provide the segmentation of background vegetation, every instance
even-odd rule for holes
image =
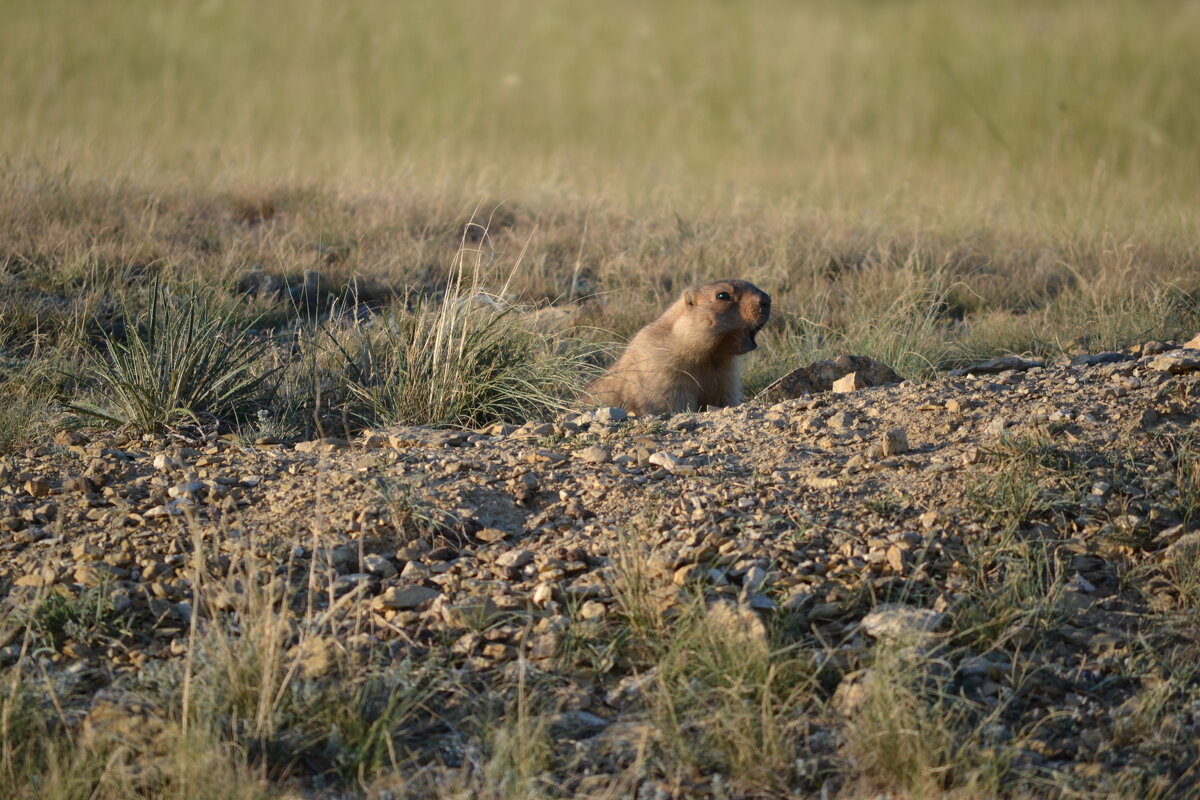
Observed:
[[[119,4],[27,3],[5,0],[0,65],[6,76],[0,95],[6,114],[0,145],[8,155],[94,176],[158,183],[181,177],[191,186],[266,181],[345,188],[443,187],[459,202],[536,197],[539,191],[640,201],[661,211],[777,200],[793,208],[870,220],[1019,226],[1053,234],[1087,224],[1090,233],[1147,224],[1160,231],[1186,224],[1200,158],[1195,148],[1197,59],[1191,38],[1200,21],[1197,3],[1103,1],[1095,3],[947,2],[762,2],[749,9],[723,2],[582,5],[458,0],[437,4],[291,2],[168,4],[139,0]]]
[[[0,437],[9,446],[32,440],[47,415],[24,411],[88,386],[64,385],[99,336],[122,332],[118,311],[148,309],[148,275],[230,305],[232,330],[254,321],[291,343],[275,364],[294,391],[271,413],[283,431],[312,434],[316,404],[342,420],[454,422],[429,410],[380,408],[376,390],[335,379],[365,372],[333,363],[318,328],[340,307],[342,320],[425,294],[441,303],[450,282],[467,297],[482,291],[525,307],[558,305],[553,333],[601,345],[631,334],[688,282],[732,274],[755,280],[775,296],[778,313],[763,351],[750,361],[754,388],[807,360],[850,349],[886,359],[911,378],[992,352],[1117,347],[1196,328],[1197,152],[1197,3],[760,3],[750,9],[719,2],[589,5],[455,1],[442,4],[328,3],[75,4],[2,2],[0,153],[0,332],[6,389],[20,398]],[[540,402],[497,404],[507,410],[550,407]],[[464,284],[453,276],[464,258],[473,263]],[[395,348],[397,335],[359,336]],[[336,372],[332,383],[316,376],[322,363]]]

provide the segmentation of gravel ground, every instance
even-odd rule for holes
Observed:
[[[1083,355],[1052,364],[1008,358],[926,382],[871,386],[852,380],[830,390],[675,417],[628,419],[620,409],[602,409],[543,422],[473,431],[394,429],[286,445],[224,437],[186,442],[94,430],[62,431],[54,443],[0,461],[0,599],[5,614],[18,615],[50,594],[70,598],[100,586],[124,630],[103,640],[65,638],[39,656],[50,671],[87,675],[71,700],[75,722],[95,727],[115,714],[110,698],[155,662],[185,657],[193,615],[202,623],[243,609],[250,582],[279,588],[300,629],[336,607],[338,623],[292,649],[303,675],[318,681],[348,649],[387,648],[391,656],[421,659],[441,647],[449,668],[484,686],[509,679],[515,663],[557,675],[567,690],[550,735],[577,755],[559,785],[583,795],[611,785],[643,731],[637,684],[648,666],[620,659],[584,670],[566,648],[629,613],[618,587],[631,558],[652,589],[647,600],[665,615],[702,596],[736,638],[787,637],[821,657],[822,713],[807,742],[818,773],[852,784],[840,726],[859,713],[878,641],[897,641],[937,655],[949,687],[994,715],[996,743],[1015,743],[1014,775],[1045,776],[1086,796],[1129,785],[1178,797],[1194,791],[1200,679],[1180,666],[1196,662],[1200,593],[1188,580],[1200,551],[1200,446],[1194,440],[1200,385],[1200,351],[1152,342],[1133,352]],[[1006,596],[1016,544],[1042,555],[1053,573],[1041,615],[1022,615],[1019,596],[990,617],[981,598]],[[1130,722],[1161,686],[1168,685],[1156,734],[1131,733]],[[429,770],[452,770],[455,732],[438,728]],[[662,796],[719,796],[725,789],[710,774]],[[0,666],[25,658],[19,626],[0,643]],[[193,552],[203,553],[208,591],[197,610]]]

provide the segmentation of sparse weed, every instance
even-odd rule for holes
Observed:
[[[626,532],[622,536],[614,558],[615,577],[612,588],[619,612],[632,633],[642,641],[651,640],[662,631],[666,621],[664,617],[664,593],[673,591],[673,586],[655,580],[647,563],[648,551],[640,546],[634,533]]]
[[[111,584],[105,580],[96,585],[88,587],[73,596],[53,592],[48,593],[36,609],[31,623],[35,632],[45,645],[57,650],[69,639],[88,647],[103,644],[122,634],[128,621],[126,613],[116,609],[110,598]]]
[[[1070,482],[1070,471],[1073,466],[1070,458],[1047,437],[1038,435],[1030,437],[1002,436],[988,456],[995,470],[985,474],[968,487],[967,498],[986,519],[1007,531],[1012,531],[1033,519],[1070,511],[1079,489]]]
[[[23,446],[30,446],[46,440],[58,416],[53,387],[47,383],[39,386],[32,386],[25,380],[4,380],[0,372],[0,395],[5,396],[5,401],[0,407],[0,454],[11,452]]]
[[[509,712],[497,726],[493,727],[485,738],[482,763],[472,774],[479,781],[477,797],[499,800],[518,800],[541,797],[549,787],[546,772],[551,763],[552,749],[550,745],[548,720],[534,709],[523,687],[518,687],[515,708],[507,708]]]
[[[1056,553],[1053,542],[1045,541],[1033,533],[1023,537],[1015,532],[1007,532],[995,544],[978,544],[970,547],[966,560],[970,582],[965,601],[955,611],[955,627],[960,636],[969,641],[987,644],[1004,644],[1008,637],[1017,636],[1023,641],[1052,626],[1062,613],[1059,607],[1068,573],[1062,557]]]
[[[806,753],[804,737],[810,723],[805,713],[812,709],[817,686],[812,653],[789,648],[773,649],[767,631],[756,612],[727,603],[708,606],[700,596],[682,610],[661,642],[655,666],[657,675],[649,696],[650,710],[661,733],[662,747],[678,762],[690,765],[702,775],[717,771],[747,785],[768,786],[780,792],[793,788],[792,765]]]
[[[987,725],[999,717],[999,709],[988,711],[951,692],[947,667],[939,659],[887,644],[876,646],[871,668],[861,676],[862,697],[846,728],[849,747],[857,759],[856,769],[869,785],[895,787],[911,798],[937,798],[957,789],[966,796],[997,797],[1014,753],[1009,748],[991,746],[986,742]]]
[[[400,481],[392,480],[380,475],[374,483],[375,494],[384,505],[389,516],[394,531],[401,541],[411,541],[434,532],[445,525],[445,519],[435,508],[419,500],[413,487]]]
[[[1200,444],[1194,435],[1164,437],[1163,442],[1166,448],[1172,481],[1172,504],[1177,515],[1187,524],[1200,518]]]
[[[635,546],[626,543],[617,559],[614,591],[628,637],[626,654],[647,671],[643,692],[658,733],[658,744],[671,759],[703,774],[718,771],[746,784],[785,791],[794,783],[793,764],[804,753],[805,711],[810,708],[817,689],[813,653],[785,646],[774,648],[768,629],[753,610],[725,601],[709,606],[702,593],[684,600],[674,585],[651,577]]]
[[[61,350],[51,349],[44,351],[34,348],[20,352],[10,352],[0,343],[0,394],[5,400],[0,406],[0,454],[45,442],[61,415],[56,395],[63,387],[62,370],[71,364],[68,355]],[[0,309],[0,327],[7,312]],[[0,328],[0,340],[4,340],[4,332]]]

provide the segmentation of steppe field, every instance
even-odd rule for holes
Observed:
[[[511,2],[0,0],[0,799],[11,800],[465,798],[893,798],[1192,798],[1200,796],[1200,92],[1200,2],[921,2],[914,0]],[[748,279],[773,296],[773,315],[743,367],[746,404],[658,418],[591,407],[584,392],[634,334],[691,285],[725,277]],[[902,381],[827,384],[850,364],[892,367]],[[802,366],[814,392],[766,388]]]

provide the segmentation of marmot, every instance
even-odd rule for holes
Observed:
[[[670,414],[739,404],[743,399],[740,375],[740,357],[757,348],[755,336],[769,319],[771,298],[751,283],[740,280],[722,280],[686,290],[659,318],[639,330],[621,357],[589,390],[592,399],[598,404],[625,408],[634,413]]]

